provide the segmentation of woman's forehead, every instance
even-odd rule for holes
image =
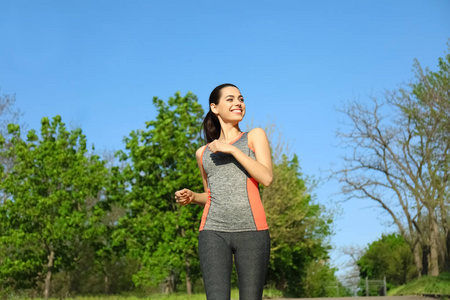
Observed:
[[[229,86],[222,89],[221,92],[222,97],[225,97],[230,95],[233,96],[237,96],[241,95],[240,90],[235,87]]]

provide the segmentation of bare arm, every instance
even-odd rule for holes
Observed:
[[[196,151],[196,157],[198,166],[201,172],[202,179],[204,188],[204,193],[197,193],[185,188],[176,192],[175,193],[175,198],[177,202],[181,205],[186,205],[192,202],[198,205],[203,206],[206,204],[208,196],[207,191],[207,180],[206,173],[204,170],[202,163],[202,154],[206,146],[203,146]]]

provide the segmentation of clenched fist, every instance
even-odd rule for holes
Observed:
[[[176,192],[175,193],[175,198],[176,202],[183,206],[188,204],[192,202],[194,199],[194,193],[190,190],[185,188]]]

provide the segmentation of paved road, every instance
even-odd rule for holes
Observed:
[[[269,300],[358,300],[356,299],[363,300],[432,300],[436,298],[417,296],[380,296],[378,297],[344,297],[322,298],[272,298]]]

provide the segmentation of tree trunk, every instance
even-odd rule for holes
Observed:
[[[440,211],[442,227],[444,235],[443,237],[442,246],[442,271],[445,272],[450,272],[450,231],[449,224],[446,217],[448,214],[445,204],[445,200],[441,200],[440,207]]]
[[[189,258],[186,258],[185,264],[186,278],[186,286],[187,294],[190,295],[191,295],[193,291],[192,288],[191,273],[190,266],[190,262]]]
[[[446,233],[445,239],[446,249],[444,257],[443,268],[444,272],[450,272],[450,234],[448,230]]]
[[[67,279],[67,284],[66,288],[67,288],[66,294],[64,298],[68,298],[70,294],[72,285],[72,277],[70,272],[65,273],[67,274],[66,281]]]
[[[171,271],[169,276],[167,278],[166,276],[165,288],[164,290],[166,294],[170,294],[176,291],[176,279],[175,275],[173,271]]]
[[[49,298],[50,286],[52,273],[53,267],[54,258],[55,254],[53,250],[50,250],[50,254],[48,256],[47,272],[45,280],[44,293],[44,297],[46,300]]]
[[[107,276],[105,273],[104,278],[104,290],[105,294],[109,294],[110,292],[110,287],[108,274]]]
[[[417,242],[413,247],[413,256],[417,271],[417,275],[419,279],[420,278],[422,274],[423,265],[422,258],[420,254],[420,250],[421,246],[419,242]]]
[[[285,274],[281,274],[281,275],[278,280],[277,280],[275,284],[276,288],[284,293],[286,289],[287,284],[287,280]]]
[[[439,262],[438,247],[439,231],[437,221],[434,217],[430,212],[430,249],[429,264],[428,275],[433,276],[438,276],[439,274]]]
[[[105,265],[104,264],[102,270],[103,268],[104,280],[104,292],[105,294],[109,294],[110,292],[110,282],[109,277],[107,271],[107,269]]]
[[[421,274],[424,275],[428,275],[428,271],[429,263],[428,264],[429,258],[429,251],[430,253],[429,247],[430,249],[429,245],[422,245],[422,270]]]

